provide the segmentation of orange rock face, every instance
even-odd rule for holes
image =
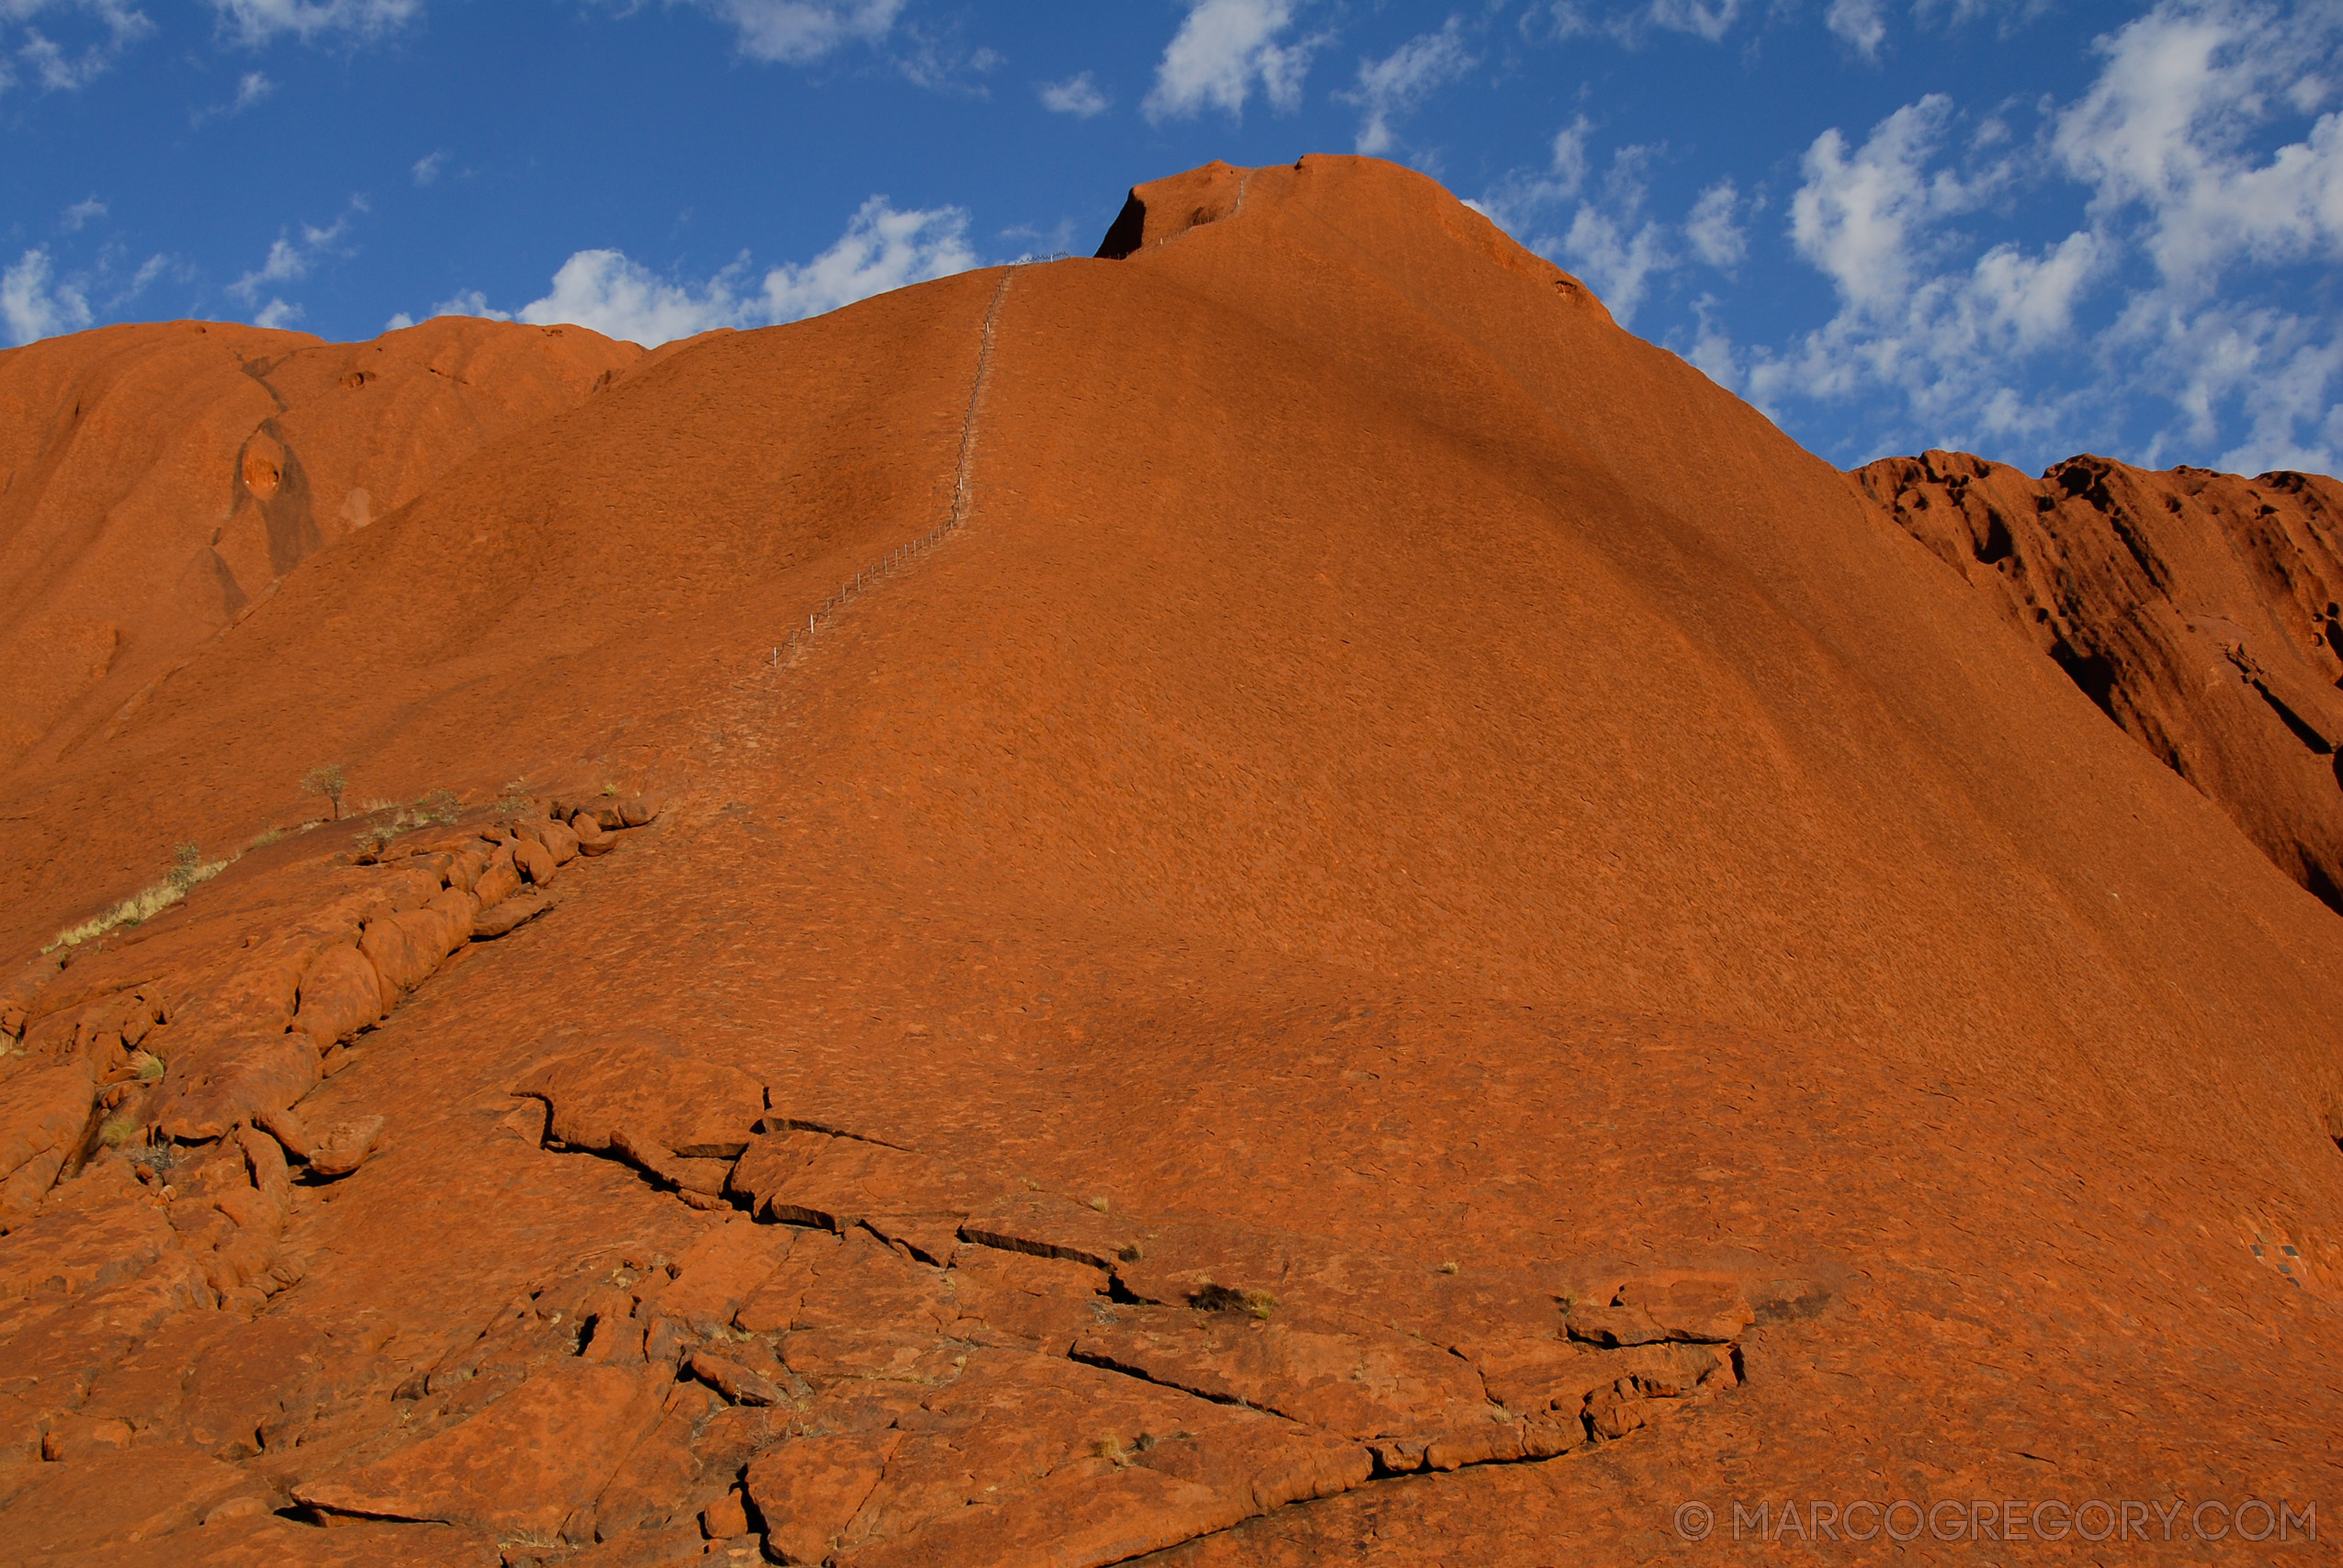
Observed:
[[[2252,479],[2187,468],[2158,474],[2086,456],[2054,467],[2040,479],[1966,455],[1936,452],[1870,464],[1853,476],[1865,493],[1986,597],[2020,633],[2054,660],[2111,718],[2213,800],[2282,871],[2340,913],[2343,909],[2343,488],[2326,477],[2278,472]]]
[[[2185,1556],[2195,1520],[2292,1530],[2332,1492],[2343,1336],[2343,925],[2250,826],[2271,732],[2315,769],[2322,682],[2325,485],[2122,474],[2038,486],[1935,457],[1852,484],[1422,177],[1374,160],[1317,157],[1139,186],[1100,256],[947,277],[796,325],[685,345],[449,470],[382,521],[323,544],[134,705],[16,766],[0,875],[0,1539],[130,1562],[799,1561],[848,1565],[1719,1561],[1814,1550],[1925,1522],[1916,1554],[1987,1558],[2038,1520],[2114,1562]],[[164,877],[187,842],[232,862],[142,921],[40,957],[44,943]],[[2185,780],[2077,689],[2041,627],[2111,664],[2108,706],[2187,734]],[[2235,622],[2182,667],[2239,683],[2233,732],[2156,660],[2187,616]],[[237,485],[289,494],[300,432],[246,441],[221,458]],[[344,821],[301,788],[321,763],[347,775]],[[156,1455],[131,1507],[122,1455]]]
[[[540,328],[444,317],[357,345],[227,323],[184,322],[109,328],[0,353],[0,661],[13,675],[0,699],[0,771],[39,749],[74,744],[316,551],[389,515],[483,446],[582,401],[641,354],[578,327]]]

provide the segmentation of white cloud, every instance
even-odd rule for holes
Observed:
[[[125,51],[155,31],[154,24],[140,10],[121,0],[7,0],[0,5],[0,92],[17,82],[17,69],[6,57],[11,52],[40,87],[52,91],[78,91],[109,68]],[[33,22],[46,14],[83,38],[76,49],[74,42],[62,42]],[[11,40],[6,34],[10,25],[22,27],[21,39]],[[93,27],[102,36],[89,37]]]
[[[1585,115],[1581,114],[1556,133],[1551,145],[1550,167],[1553,187],[1559,196],[1566,197],[1577,195],[1583,186],[1588,172],[1587,140],[1593,128]]]
[[[94,196],[67,207],[61,218],[61,228],[67,233],[76,232],[89,223],[108,216],[108,206]]]
[[[1736,22],[1744,0],[1654,0],[1645,16],[1652,26],[1690,34],[1712,42],[1720,40]]]
[[[539,324],[575,323],[610,336],[651,345],[741,321],[743,306],[737,288],[741,268],[736,264],[698,288],[667,282],[617,250],[598,249],[575,253],[556,273],[551,292],[517,311],[518,320]],[[461,314],[495,316],[477,293],[459,302]]]
[[[741,54],[766,62],[802,64],[820,60],[849,42],[877,43],[891,30],[904,6],[904,0],[694,0],[699,6],[735,28]]]
[[[448,156],[445,150],[437,150],[416,161],[412,168],[413,183],[419,187],[427,187],[435,184]]]
[[[1876,60],[1886,34],[1883,0],[1831,0],[1825,16],[1826,25],[1830,32],[1848,43],[1867,60]]]
[[[1197,115],[1209,107],[1239,118],[1256,84],[1273,107],[1289,113],[1298,108],[1310,57],[1326,40],[1323,35],[1280,42],[1292,27],[1296,9],[1293,0],[1194,0],[1160,62],[1153,87],[1141,107],[1150,122]]]
[[[1546,171],[1508,177],[1474,204],[1531,249],[1562,262],[1584,277],[1620,324],[1629,325],[1658,278],[1688,265],[1686,253],[1720,270],[1737,265],[1746,253],[1746,236],[1737,220],[1743,199],[1730,179],[1717,182],[1700,193],[1681,226],[1649,216],[1647,172],[1663,150],[1635,144],[1616,150],[1597,190],[1589,194],[1590,123],[1581,115],[1555,137]],[[1570,219],[1558,233],[1549,225],[1567,209]]]
[[[809,264],[777,265],[753,281],[745,256],[702,282],[678,281],[662,276],[615,249],[577,252],[558,270],[549,293],[511,313],[493,309],[481,292],[471,291],[442,303],[433,313],[470,315],[542,324],[572,323],[650,346],[720,327],[749,328],[801,319],[888,290],[966,270],[979,264],[967,241],[968,214],[955,207],[897,212],[884,197],[873,197],[858,210],[839,240]]]
[[[1037,90],[1041,104],[1051,112],[1070,114],[1081,118],[1092,118],[1110,107],[1110,100],[1096,85],[1091,72],[1086,71],[1061,83],[1040,85]]]
[[[93,317],[84,291],[72,281],[53,282],[51,259],[45,248],[25,251],[17,263],[0,273],[0,326],[4,326],[13,345],[88,327]]]
[[[2343,453],[2343,332],[2303,270],[2343,260],[2343,116],[2319,115],[2291,141],[2277,127],[2324,106],[2343,14],[2329,4],[2281,9],[2255,0],[2167,0],[2098,40],[2099,73],[2069,106],[2044,106],[2044,134],[2030,148],[1992,119],[1962,149],[1950,100],[1927,96],[1881,121],[1859,148],[1832,130],[1810,146],[1790,209],[1793,248],[1832,282],[1839,305],[1828,323],[1776,349],[1749,349],[1746,386],[1759,402],[1859,400],[1881,433],[1931,445],[2026,446],[2036,458],[2085,445],[2119,444],[2153,464],[2179,450],[2248,469],[2280,464],[2331,468]],[[2020,242],[1964,231],[2007,213],[2003,197],[2066,181],[2087,195],[2082,226]]]
[[[787,321],[823,312],[881,292],[970,269],[979,263],[967,243],[968,213],[955,207],[896,213],[883,197],[873,197],[864,204],[838,242],[805,267],[779,266],[768,273],[762,286],[768,320]]]
[[[232,109],[237,113],[266,99],[274,91],[274,85],[262,72],[255,71],[243,74]]]
[[[424,8],[424,0],[208,0],[222,28],[245,45],[257,46],[288,33],[306,44],[323,37],[336,36],[368,41],[398,29],[419,18]]]
[[[1647,220],[1638,223],[1632,210],[1624,217],[1609,213],[1591,203],[1580,206],[1560,248],[1621,325],[1630,324],[1645,295],[1652,275],[1674,265],[1661,225]]]
[[[1696,255],[1712,268],[1726,269],[1737,265],[1746,254],[1746,234],[1736,220],[1739,193],[1730,178],[1720,181],[1703,191],[1688,215],[1684,227],[1685,236]]]
[[[1356,90],[1338,96],[1362,108],[1363,118],[1354,148],[1361,154],[1382,154],[1391,150],[1395,141],[1390,121],[1418,107],[1432,92],[1462,77],[1475,62],[1463,43],[1458,17],[1451,17],[1442,30],[1415,37],[1380,61],[1363,59],[1359,67]]]
[[[2343,120],[2323,116],[2305,137],[2262,162],[2244,151],[2247,136],[2328,65],[2343,17],[2333,6],[2302,7],[2288,14],[2268,6],[2217,3],[2161,6],[2097,44],[2107,64],[2085,97],[2057,118],[2052,140],[2055,153],[2070,175],[2094,187],[2093,214],[2107,219],[2137,208],[2149,219],[2145,244],[2168,286],[2200,294],[2210,291],[2224,267],[2239,259],[2270,262],[2343,254]]]
[[[272,243],[263,264],[228,285],[225,291],[253,307],[264,292],[276,295],[278,286],[303,279],[321,258],[334,254],[349,229],[350,220],[347,213],[328,228],[301,224],[298,238],[284,233]],[[284,325],[300,315],[300,308],[275,296],[253,317],[255,324],[270,326]],[[364,211],[365,202],[353,197],[351,210]]]

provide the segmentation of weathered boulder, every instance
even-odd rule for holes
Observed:
[[[482,908],[472,920],[470,935],[476,940],[494,940],[551,908],[551,900],[540,891],[531,889],[526,892],[504,898],[492,907]]]
[[[321,1077],[319,1055],[308,1034],[252,1031],[219,1036],[173,1056],[158,1124],[166,1134],[185,1142],[220,1138],[239,1123],[256,1122],[295,1104],[313,1089]]]
[[[733,1158],[746,1147],[765,1108],[763,1085],[733,1067],[685,1055],[676,1044],[645,1032],[625,1035],[543,1062],[515,1086],[515,1092],[545,1100],[549,1107],[549,1137],[572,1147],[623,1154],[622,1147],[693,1158]]]
[[[550,849],[536,840],[524,840],[513,846],[513,864],[527,882],[539,886],[549,885],[556,874],[560,863]]]
[[[518,890],[522,880],[515,863],[510,846],[500,845],[486,863],[472,889],[481,908],[484,909],[493,908]]]
[[[300,983],[294,1027],[309,1035],[322,1053],[333,1044],[379,1022],[395,1003],[395,992],[386,992],[380,970],[357,946],[352,945],[331,948],[313,963]]]
[[[588,857],[599,856],[615,847],[616,840],[603,827],[594,816],[582,811],[571,819],[571,827],[577,839],[580,852]]]
[[[307,1160],[311,1174],[330,1179],[345,1176],[356,1171],[378,1145],[386,1123],[381,1115],[367,1115],[330,1126],[319,1134]]]

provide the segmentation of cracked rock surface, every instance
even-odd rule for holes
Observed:
[[[0,1559],[56,1565],[428,1563],[1486,1564],[1690,1561],[1683,1505],[2175,1499],[2334,1498],[2343,1362],[2343,925],[2235,819],[2116,725],[1898,519],[1425,178],[1373,160],[1310,156],[1285,167],[1200,170],[1135,191],[1113,254],[934,280],[789,327],[678,344],[301,561],[187,662],[0,781]],[[151,919],[42,954],[53,937],[155,881],[185,842],[248,849]],[[2315,694],[2247,626],[2240,693],[2323,735]],[[339,825],[299,785],[329,760],[351,784]],[[2082,1562],[2077,1540],[2001,1555]],[[1808,1540],[1821,1562],[1875,1549]]]

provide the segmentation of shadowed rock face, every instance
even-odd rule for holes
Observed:
[[[180,322],[109,328],[0,352],[0,661],[12,674],[0,696],[0,771],[40,747],[70,746],[318,549],[388,515],[483,446],[580,401],[642,353],[587,331],[442,318],[360,344],[327,344],[310,335],[221,323]]]
[[[2343,912],[2343,662],[2336,642],[2343,627],[2343,488],[2326,477],[2280,471],[2251,479],[2189,468],[2156,473],[2084,455],[2053,467],[2040,479],[1966,454],[1936,452],[1879,461],[1853,472],[1862,491],[1970,583],[2126,732],[2212,799],[2289,877]]]
[[[1862,491],[1421,176],[1374,160],[1315,157],[1138,186],[1109,254],[941,279],[796,325],[683,346],[446,473],[392,515],[316,547],[141,700],[11,776],[0,918],[0,1533],[25,1556],[96,1563],[772,1560],[851,1564],[1612,1562],[1676,1555],[1680,1510],[1972,1506],[2331,1496],[2343,1303],[2343,924]],[[250,851],[143,925],[37,959],[51,935],[155,880],[187,840]],[[330,493],[290,417],[261,411],[228,448],[266,554],[260,491]],[[302,772],[340,764],[352,798],[453,803],[303,828]],[[2304,728],[2322,719],[2245,621],[2240,648]]]

